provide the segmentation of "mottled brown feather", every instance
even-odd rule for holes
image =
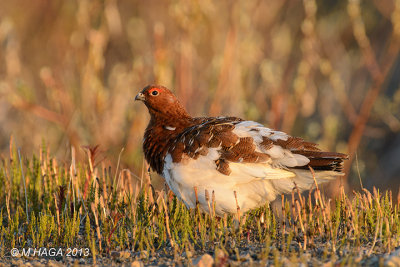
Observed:
[[[256,149],[253,138],[249,137],[240,138],[238,143],[227,149],[224,149],[220,157],[226,161],[235,162],[251,163],[266,162],[270,157],[266,154],[255,151]]]
[[[278,145],[282,147],[291,151],[297,150],[300,151],[306,150],[309,151],[319,151],[321,150],[317,147],[318,145],[313,143],[304,141],[304,139],[297,137],[293,137],[289,136],[287,140],[278,139],[277,141],[274,141],[274,144]]]
[[[274,144],[274,142],[270,139],[267,137],[263,136],[262,138],[262,142],[259,144],[266,150],[271,149]]]
[[[224,159],[220,159],[215,161],[217,168],[217,170],[221,173],[225,175],[230,175],[231,171],[229,167],[229,165]]]

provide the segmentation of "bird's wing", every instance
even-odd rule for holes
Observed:
[[[207,161],[207,168],[214,168],[223,174],[230,175],[233,170],[252,177],[271,179],[289,178],[297,175],[290,169],[297,168],[308,168],[307,165],[323,170],[340,171],[341,163],[345,155],[339,153],[325,152],[320,151],[314,143],[307,142],[300,138],[290,136],[283,132],[272,130],[254,121],[245,121],[232,117],[220,117],[218,118],[204,118],[182,132],[174,141],[169,149],[169,153],[173,163],[179,163],[185,159],[192,159],[196,160],[201,157],[200,162]]]

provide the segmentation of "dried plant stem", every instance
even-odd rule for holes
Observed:
[[[119,183],[119,179],[118,178],[118,183],[116,184],[115,184],[118,172],[119,169],[121,156],[125,148],[123,147],[120,152],[118,158],[117,165],[114,177],[113,184],[113,185],[116,191],[117,188],[116,188],[118,184]]]
[[[213,189],[212,194],[212,213],[214,218],[215,216],[215,203],[216,205],[215,197],[215,193]],[[400,188],[399,191],[400,193]]]
[[[7,195],[6,193],[6,210],[7,208],[8,221],[11,221],[10,208],[10,201],[11,189]]]
[[[23,178],[23,182],[25,194],[26,211],[26,213],[28,224],[29,222],[29,218],[28,207],[28,203],[26,187],[25,176],[23,170],[22,161],[20,153],[20,148],[18,148],[18,153],[20,165],[22,178]]]
[[[234,191],[234,195],[236,203],[237,211],[237,218],[240,225],[241,222],[240,217],[241,219],[241,214],[240,207],[238,203],[237,193],[238,192]]]
[[[282,216],[282,232],[284,235],[286,231],[285,227],[286,225],[285,220],[286,222],[285,213],[285,203],[284,194],[282,194],[281,197],[281,202],[282,208],[281,206]]]
[[[316,188],[316,198],[317,198],[319,202],[321,207],[324,220],[325,224],[327,220],[327,218],[326,217],[324,201],[322,200],[321,193],[319,189],[318,184],[315,177],[315,173],[312,167],[310,166],[308,166],[313,177]]]
[[[165,214],[166,226],[167,234],[168,238],[170,241],[171,246],[174,247],[174,242],[171,236],[170,228],[169,224],[169,220],[168,209],[164,200],[164,197],[162,197],[162,202]]]
[[[91,206],[91,208],[94,215],[96,228],[96,231],[99,242],[99,251],[102,251],[102,241],[100,229],[99,224],[98,217],[98,213],[97,213],[95,204],[92,201]]]
[[[72,190],[73,196],[73,204],[74,212],[76,212],[75,194],[75,188],[77,172],[76,171],[75,151],[75,149],[72,145],[71,150],[71,158],[70,175],[70,182]]]
[[[213,216],[211,205],[209,199],[209,193],[207,189],[205,189],[205,197],[208,207],[210,218],[214,217]]]
[[[381,218],[378,218],[376,221],[376,225],[374,239],[371,247],[367,254],[368,256],[369,257],[372,253],[376,243],[380,227],[381,223],[382,225]]]
[[[306,234],[305,228],[303,223],[302,212],[302,207],[301,209],[300,204],[298,200],[296,200],[295,203],[296,203],[297,211],[299,218],[300,226],[303,233],[304,239],[304,244],[302,248],[304,250],[306,250],[307,235]],[[301,248],[301,243],[300,246]]]
[[[196,186],[194,186],[195,199],[195,203],[196,207],[197,208],[199,204],[198,194],[198,190]]]
[[[55,203],[56,211],[57,222],[58,228],[58,234],[60,237],[61,232],[60,217],[60,209],[57,202],[57,197],[55,193],[53,195]]]
[[[293,232],[294,230],[297,234],[297,220],[298,222],[296,215],[295,198],[295,189],[294,187],[291,193],[291,205],[292,213],[294,217],[294,222],[292,226],[293,228]]]

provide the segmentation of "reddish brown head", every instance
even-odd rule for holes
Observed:
[[[161,174],[164,163],[164,158],[171,144],[182,130],[193,124],[192,119],[179,102],[173,93],[165,87],[157,85],[149,85],[139,92],[135,98],[135,100],[143,101],[147,107],[151,116],[151,118],[144,135],[143,148],[146,159],[154,171],[155,170]]]
[[[166,87],[158,85],[149,85],[136,95],[135,100],[139,100],[144,102],[148,109],[152,119],[163,119],[176,118],[174,119],[183,118],[188,118],[190,117],[184,108],[179,102],[175,95],[169,90]]]

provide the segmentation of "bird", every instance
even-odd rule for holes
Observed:
[[[343,161],[349,157],[345,154],[334,152],[325,152],[318,148],[317,144],[306,141],[302,138],[291,136],[281,131],[271,129],[257,122],[229,116],[211,117],[192,117],[171,91],[162,85],[148,85],[136,95],[135,100],[142,101],[147,108],[150,115],[150,121],[144,133],[143,144],[143,150],[145,158],[151,169],[163,177],[171,191],[189,208],[198,207],[206,213],[209,208],[209,194],[213,194],[216,215],[222,216],[235,213],[239,210],[244,213],[274,201],[278,195],[290,193],[295,189],[300,191],[309,190],[316,184],[321,184],[344,175],[343,170]]]

